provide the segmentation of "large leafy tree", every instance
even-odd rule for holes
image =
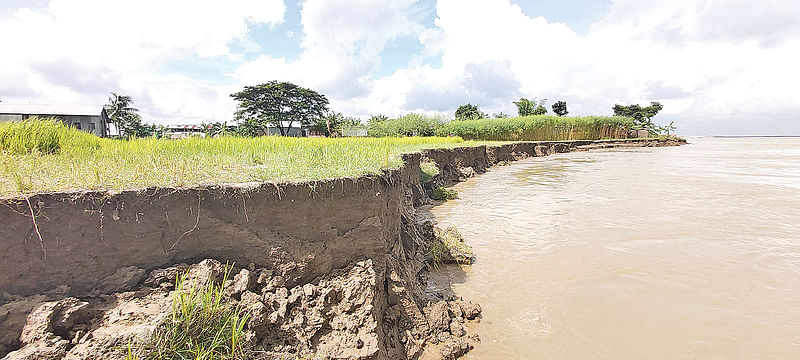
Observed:
[[[488,114],[484,113],[480,110],[478,105],[473,105],[469,103],[468,104],[462,105],[458,107],[455,113],[455,120],[472,120],[484,118],[489,118]]]
[[[537,99],[535,96],[533,99],[521,98],[520,97],[519,101],[512,102],[517,106],[518,110],[518,115],[520,116],[543,115],[547,113],[547,109],[543,106],[547,99]]]
[[[567,105],[568,104],[564,101],[557,101],[552,105],[552,109],[554,113],[558,116],[564,116],[568,114]]]
[[[663,105],[659,102],[651,102],[650,106],[645,107],[635,104],[625,106],[617,104],[613,106],[614,116],[626,116],[634,119],[634,124],[640,128],[652,131],[656,131],[656,128],[651,119],[656,116],[663,109]]]
[[[315,120],[323,116],[328,109],[328,99],[323,95],[309,89],[287,82],[271,81],[263,84],[252,86],[247,86],[240,92],[235,93],[230,96],[239,102],[239,109],[236,113],[236,118],[242,123],[248,123],[248,132],[253,133],[253,127],[258,128],[262,131],[268,124],[272,124],[279,129],[281,135],[287,135],[288,131],[294,124],[309,125]]]

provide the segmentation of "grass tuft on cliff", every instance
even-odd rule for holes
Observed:
[[[431,160],[427,160],[429,161],[424,161],[420,163],[420,183],[424,184],[433,180],[437,176],[439,175],[440,171],[436,162]]]
[[[79,190],[119,190],[144,188],[153,186],[170,187],[187,187],[226,183],[281,182],[328,179],[381,173],[384,169],[402,166],[400,154],[430,148],[473,146],[488,142],[466,141],[458,137],[352,138],[297,138],[270,136],[251,138],[234,137],[177,139],[173,140],[151,138],[123,140],[101,138],[63,125],[55,120],[15,122],[0,122],[0,197],[10,197],[40,192]]]
[[[191,359],[243,360],[251,358],[250,350],[245,338],[245,326],[249,315],[237,306],[230,305],[223,300],[224,285],[217,285],[214,281],[198,284],[190,280],[187,271],[177,282],[173,298],[171,316],[157,329],[149,340],[141,344],[130,344],[126,350],[126,360],[158,360]],[[227,278],[230,268],[226,268],[223,284]]]
[[[434,229],[434,237],[428,242],[428,259],[436,271],[440,270],[442,264],[449,264],[454,263],[467,265],[472,264],[474,257],[472,247],[466,244],[462,235],[456,227],[451,226],[444,230],[437,228]]]
[[[434,189],[431,197],[435,200],[452,200],[458,198],[458,192],[452,189],[448,189],[444,187],[439,187]]]

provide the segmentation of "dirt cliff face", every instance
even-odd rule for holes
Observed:
[[[193,263],[206,258],[235,263],[237,267],[262,270],[279,277],[268,292],[284,289],[270,297],[264,292],[267,282],[247,291],[259,297],[237,295],[236,299],[264,309],[263,337],[272,351],[289,353],[306,348],[332,358],[417,358],[425,344],[442,342],[449,358],[462,354],[477,340],[459,325],[468,319],[458,301],[445,292],[425,292],[426,250],[431,225],[416,215],[415,205],[426,203],[431,186],[446,185],[487,170],[490,166],[526,157],[612,146],[666,146],[674,143],[653,140],[606,142],[533,142],[487,147],[430,150],[404,156],[405,165],[380,176],[285,184],[237,184],[188,189],[155,188],[120,192],[76,192],[33,195],[29,198],[0,200],[0,301],[0,357],[9,351],[9,359],[25,358],[39,344],[55,349],[53,360],[81,348],[109,348],[115,341],[91,342],[109,332],[103,325],[103,314],[121,304],[141,303],[156,314],[170,294],[150,278],[174,264]],[[337,275],[343,284],[355,270],[357,275],[349,286],[360,294],[353,301],[363,312],[354,320],[365,333],[337,336],[332,313],[316,313],[317,289]],[[270,317],[297,291],[304,318],[323,317],[299,330],[285,329]],[[440,167],[440,175],[424,189],[419,180],[421,158],[434,160]],[[62,317],[60,308],[70,309],[80,305],[73,319],[56,325],[33,321],[44,312],[47,319]],[[44,326],[37,337],[24,335]],[[145,324],[143,332],[153,327]]]

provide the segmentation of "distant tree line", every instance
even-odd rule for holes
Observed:
[[[288,135],[290,129],[297,126],[309,127],[314,131],[327,137],[340,136],[342,127],[363,126],[360,119],[331,111],[327,97],[313,90],[288,82],[270,81],[259,85],[245,86],[243,90],[229,95],[239,104],[233,118],[237,125],[229,125],[225,122],[217,122],[203,125],[204,132],[211,137],[229,134],[252,137],[268,134],[268,127],[277,128],[281,135]],[[116,125],[122,137],[131,137],[160,136],[164,133],[164,127],[143,124],[131,97],[113,92],[105,108],[109,121]],[[612,109],[615,116],[625,116],[633,119],[636,128],[649,130],[653,133],[669,133],[674,130],[673,122],[663,127],[655,125],[652,120],[664,107],[660,102],[653,102],[648,106],[643,107],[637,104],[627,105],[614,105]],[[521,98],[512,102],[516,106],[519,117],[545,115],[549,112],[545,106],[547,98]],[[490,115],[482,111],[477,104],[468,103],[458,106],[454,114],[455,120],[470,120],[494,118],[501,119],[511,116],[502,112]],[[552,112],[560,118],[569,114],[567,103],[561,99],[551,105]],[[389,120],[385,115],[371,115],[367,123],[368,127]]]

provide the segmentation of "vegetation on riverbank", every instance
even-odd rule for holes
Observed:
[[[245,326],[250,315],[237,306],[230,305],[224,298],[224,284],[228,277],[230,267],[226,267],[222,283],[218,285],[213,281],[198,283],[190,279],[188,271],[177,282],[172,301],[172,311],[169,318],[160,326],[156,330],[151,337],[141,344],[129,344],[127,348],[126,360],[206,359],[243,360],[250,358],[249,345],[245,338]]]
[[[545,115],[535,115],[523,117],[499,119],[485,119],[454,121],[445,124],[436,130],[435,134],[439,136],[457,136],[467,139],[476,139],[506,141],[523,141],[596,140],[600,139],[625,138],[634,124],[632,118],[622,117],[565,117]]]
[[[430,160],[424,161],[420,163],[420,183],[424,184],[432,181],[435,177],[439,175],[440,171],[435,161]]]
[[[410,114],[396,119],[372,119],[369,124],[369,135],[376,137],[419,136],[457,136],[465,139],[478,140],[511,141],[548,141],[571,140],[590,140],[620,138],[626,138],[629,132],[634,126],[634,119],[627,117],[568,117],[545,115],[536,115],[512,118],[484,118],[448,121],[439,117],[416,114]]]
[[[435,270],[439,270],[442,264],[472,264],[474,257],[472,246],[466,244],[462,235],[456,227],[451,226],[443,230],[439,228],[434,228],[434,237],[428,242],[428,251],[427,256],[428,260]]]
[[[401,167],[400,154],[428,148],[474,146],[487,142],[465,141],[458,137],[356,138],[301,138],[266,136],[252,138],[230,137],[165,140],[152,138],[125,140],[104,139],[63,125],[57,121],[30,120],[21,122],[0,122],[0,196],[5,197],[40,192],[87,189],[132,189],[152,186],[175,187],[186,187],[206,184],[316,180],[381,173],[383,169]]]

